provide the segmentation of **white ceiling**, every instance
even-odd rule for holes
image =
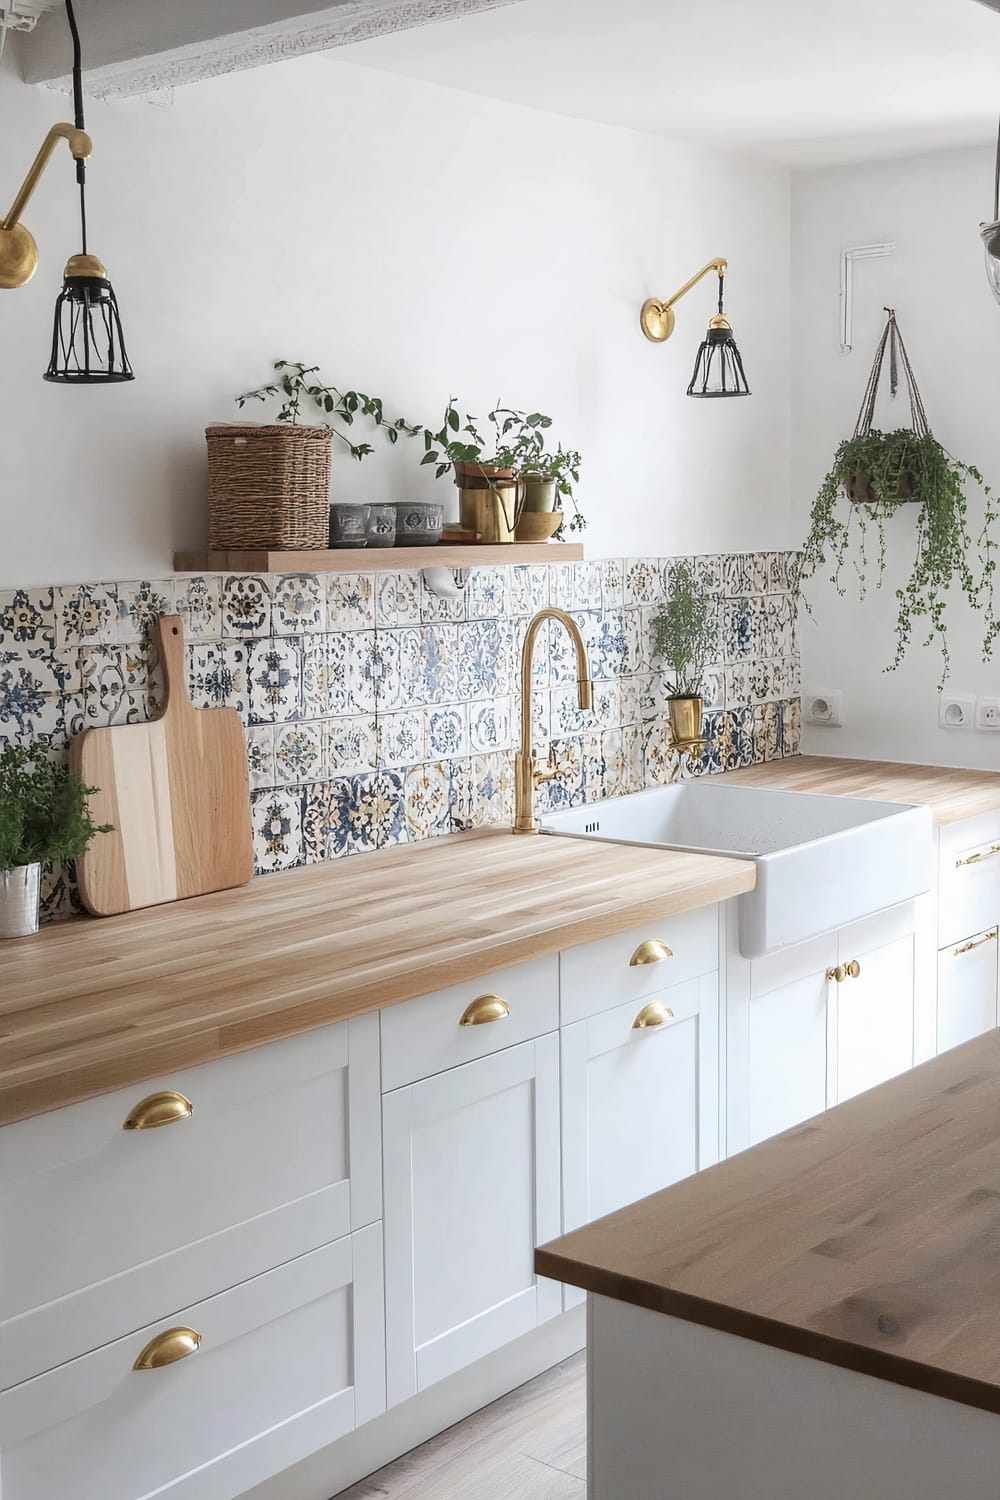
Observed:
[[[361,42],[336,52],[340,59],[461,88],[479,94],[669,137],[742,149],[794,167],[855,161],[992,140],[1000,108],[1000,14],[973,0],[597,0],[523,0],[508,7]]]

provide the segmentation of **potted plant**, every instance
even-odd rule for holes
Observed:
[[[712,653],[714,634],[711,598],[701,590],[695,565],[681,558],[670,566],[667,576],[669,596],[661,612],[653,621],[654,647],[669,671],[668,690],[668,711],[673,742],[677,748],[694,748],[701,743],[704,701],[702,691],[703,673]]]
[[[26,936],[38,930],[40,870],[42,862],[64,862],[81,857],[97,834],[111,831],[111,825],[95,825],[90,815],[88,800],[98,789],[88,786],[64,763],[53,760],[42,746],[7,745],[0,753],[0,939]]]

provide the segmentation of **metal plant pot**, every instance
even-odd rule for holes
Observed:
[[[526,476],[524,480],[525,492],[523,511],[534,513],[550,513],[556,510],[557,496],[556,492],[557,480]]]
[[[38,931],[39,921],[40,863],[0,870],[0,939],[28,936]]]
[[[668,699],[668,712],[673,744],[678,747],[693,745],[702,740],[704,698],[700,695],[675,697]]]

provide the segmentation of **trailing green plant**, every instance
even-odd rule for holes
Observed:
[[[65,764],[52,759],[43,746],[8,745],[0,751],[0,871],[38,862],[63,862],[81,857],[97,834],[112,831],[112,825],[96,825],[90,815],[88,799],[98,790],[89,786]]]
[[[916,551],[908,581],[897,590],[896,652],[888,671],[901,665],[917,625],[927,624],[926,645],[938,643],[942,654],[942,688],[951,667],[946,609],[951,588],[956,584],[972,608],[982,613],[985,626],[983,657],[988,660],[1000,627],[995,615],[993,591],[997,545],[992,532],[997,517],[992,491],[979,470],[951,456],[932,435],[905,428],[886,433],[874,430],[843,441],[812,505],[809,534],[800,555],[796,581],[798,588],[825,566],[831,566],[830,580],[842,596],[848,593],[843,574],[850,559],[862,601],[872,583],[880,589],[888,567],[886,521],[898,514],[911,498],[915,507]],[[965,486],[971,480],[984,492],[983,526],[974,539]]]
[[[672,678],[668,688],[670,698],[701,696],[704,670],[710,659],[714,637],[712,601],[701,589],[696,565],[681,558],[670,566],[667,577],[669,596],[661,612],[653,621],[654,650],[665,660]]]
[[[435,465],[436,477],[441,477],[459,462],[476,464],[489,483],[494,484],[493,470],[508,471],[518,478],[552,479],[561,500],[567,500],[573,511],[557,532],[584,530],[587,523],[576,502],[575,489],[579,482],[582,457],[578,452],[557,446],[554,452],[547,450],[545,435],[552,425],[551,417],[538,412],[529,413],[497,405],[487,416],[485,427],[477,417],[461,414],[452,396],[447,404],[441,426],[436,432],[425,428],[422,465]]]
[[[237,396],[236,403],[241,410],[249,401],[278,401],[280,406],[275,418],[276,422],[298,425],[305,404],[307,413],[314,406],[323,417],[318,424],[336,432],[349,447],[352,457],[360,461],[375,450],[368,442],[355,443],[341,428],[352,426],[357,418],[367,418],[383,432],[388,442],[395,445],[401,435],[418,436],[425,430],[400,418],[386,418],[383,400],[355,390],[342,391],[321,381],[318,366],[305,366],[302,362],[274,361],[277,380]]]

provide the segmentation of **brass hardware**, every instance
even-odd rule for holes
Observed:
[[[994,856],[1000,854],[1000,844],[993,844],[989,850],[978,852],[967,857],[956,860],[954,868],[959,869],[974,865]]]
[[[861,977],[861,967],[860,963],[857,959],[853,959],[846,965],[846,971],[847,977],[854,979]]]
[[[193,1113],[193,1105],[183,1094],[173,1091],[159,1091],[144,1098],[132,1109],[121,1127],[127,1131],[157,1128],[189,1118]]]
[[[0,224],[0,289],[14,289],[23,285],[33,276],[38,264],[38,252],[34,237],[19,221],[59,140],[67,140],[71,154],[78,161],[85,161],[92,153],[92,140],[85,131],[67,123],[59,123],[50,128],[6,216]]]
[[[674,295],[665,301],[655,298],[648,298],[643,304],[640,316],[640,323],[644,334],[650,341],[658,343],[668,340],[675,328],[674,305],[710,272],[714,270],[722,278],[727,270],[727,261],[720,257],[710,261],[681,287]],[[714,321],[710,326],[729,326],[724,319],[720,325]]]
[[[647,1029],[663,1025],[667,1021],[673,1019],[674,1014],[671,1008],[658,1001],[652,1001],[643,1007],[637,1015],[632,1024],[632,1029]]]
[[[527,630],[522,651],[521,670],[521,730],[520,747],[515,756],[515,819],[512,831],[517,834],[538,833],[534,813],[534,793],[537,785],[565,773],[566,768],[558,765],[553,747],[550,752],[547,770],[540,770],[532,750],[532,671],[535,643],[542,624],[550,619],[560,622],[570,635],[575,650],[577,666],[578,703],[581,710],[586,711],[592,707],[592,685],[586,647],[576,622],[563,610],[553,607],[540,610],[532,619]]]
[[[976,949],[998,938],[998,929],[994,928],[979,939],[971,940],[953,949],[953,956],[960,956]]]
[[[202,1335],[195,1330],[187,1327],[176,1327],[159,1334],[149,1341],[137,1357],[132,1367],[134,1371],[154,1370],[177,1362],[197,1352],[202,1342]]]
[[[510,1015],[509,1005],[500,997],[490,994],[485,994],[472,1001],[463,1013],[458,1024],[464,1027],[490,1023],[506,1018]]]
[[[638,946],[629,959],[629,967],[636,967],[652,965],[673,957],[673,952],[667,945],[657,940],[647,940]]]
[[[707,741],[702,734],[704,702],[702,695],[686,695],[668,699],[667,706],[671,737],[670,749],[691,754],[700,753]]]
[[[845,965],[839,965],[829,968],[826,972],[826,979],[842,983],[847,976],[847,970]]]

